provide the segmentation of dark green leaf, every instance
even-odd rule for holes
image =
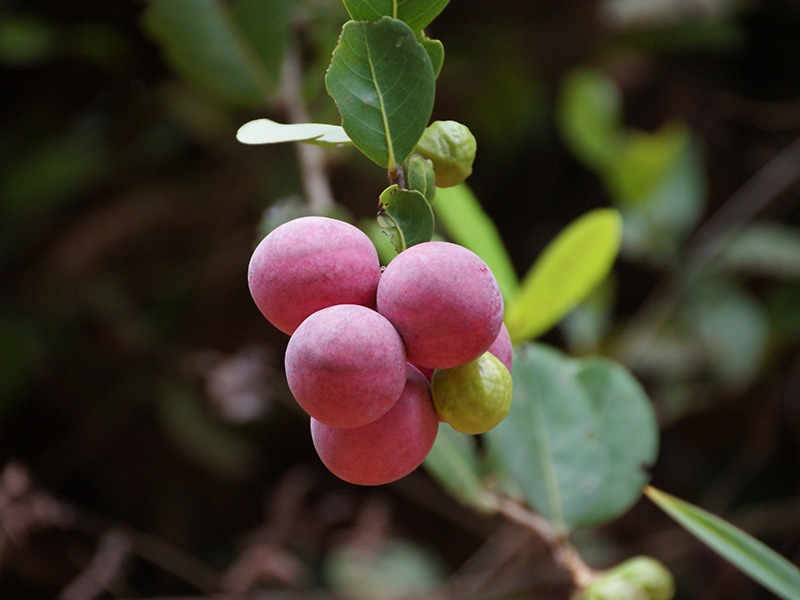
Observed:
[[[503,422],[484,436],[495,462],[507,471],[523,491],[529,503],[558,529],[566,533],[574,527],[598,524],[614,519],[637,501],[648,478],[645,468],[654,462],[657,453],[658,431],[654,413],[644,392],[630,374],[615,363],[600,358],[574,360],[547,346],[531,344],[521,347],[516,354],[512,371],[514,390],[511,412]]]
[[[518,342],[529,340],[547,330],[559,321],[594,289],[608,273],[612,266],[619,250],[622,232],[622,223],[618,212],[610,209],[597,209],[584,215],[567,226],[545,249],[523,279],[519,293],[510,300],[506,312],[506,323],[513,341]]]
[[[786,600],[800,600],[800,570],[794,565],[763,543],[740,529],[718,517],[702,509],[650,486],[645,489],[646,495],[658,506],[701,541],[745,573],[780,597]]]
[[[280,42],[287,34],[281,33],[275,38],[276,30],[285,29],[286,6],[284,2],[271,2],[267,0],[242,0],[244,4],[229,5],[218,0],[153,0],[144,13],[144,27],[160,44],[168,60],[179,73],[223,101],[234,104],[259,105],[276,89],[276,65],[280,63],[283,49]]]
[[[793,278],[800,277],[800,229],[788,225],[777,223],[762,222],[750,224],[734,237],[720,255],[717,264],[728,271],[784,278]]]
[[[419,191],[399,189],[397,185],[392,185],[383,192],[380,197],[380,210],[378,221],[382,228],[389,236],[396,250],[400,252],[413,245],[431,240],[434,228],[434,217],[430,204]]]
[[[407,25],[400,21],[385,17],[379,22],[349,22],[345,24],[326,76],[326,85],[340,112],[344,129],[355,144],[365,155],[378,164],[392,171],[408,158],[425,129],[431,115],[435,94],[435,78],[429,55]]]
[[[425,467],[444,489],[465,504],[480,510],[489,510],[491,504],[487,504],[486,492],[481,480],[478,456],[474,437],[456,431],[446,423],[441,423],[435,444],[425,460]]]
[[[378,21],[384,16],[404,21],[412,30],[417,31],[422,30],[435,19],[448,4],[450,0],[344,0],[345,7],[353,20],[360,21]]]
[[[453,241],[468,248],[480,256],[490,268],[499,284],[506,302],[517,294],[519,285],[517,276],[507,251],[492,220],[482,208],[478,200],[466,184],[437,190],[437,200],[433,207],[436,215]]]

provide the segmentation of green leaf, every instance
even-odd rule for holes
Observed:
[[[431,61],[435,77],[438,78],[439,75],[444,62],[445,54],[444,46],[441,41],[428,38],[428,37],[421,32],[416,36],[427,52]]]
[[[341,115],[343,128],[358,148],[373,161],[390,170],[394,170],[408,158],[425,129],[432,112],[435,94],[435,78],[430,58],[409,27],[401,21],[385,17],[379,22],[347,22],[344,26],[325,78],[327,89],[334,100]]]
[[[510,475],[523,491],[530,505],[564,533],[576,527],[599,524],[615,518],[637,501],[648,478],[645,468],[655,461],[658,445],[658,428],[649,400],[635,379],[619,365],[602,358],[576,360],[544,345],[530,344],[518,348],[512,370],[514,392],[510,413],[503,422],[484,436],[494,462]]]
[[[587,166],[597,171],[602,171],[614,163],[617,159],[624,131],[622,123],[622,102],[617,85],[608,75],[599,70],[587,68],[579,68],[571,71],[564,80],[557,106],[557,117],[562,137],[575,155]]]
[[[610,209],[596,209],[580,217],[565,228],[545,249],[523,279],[519,294],[513,297],[506,311],[505,321],[512,339],[515,343],[531,339],[547,330],[559,321],[594,289],[610,271],[619,250],[622,232],[622,222],[618,212]]]
[[[719,256],[716,265],[729,272],[743,273],[782,278],[795,278],[800,276],[800,229],[779,223],[762,222],[751,224],[742,229],[730,242]]]
[[[692,143],[686,144],[647,198],[636,204],[617,204],[624,220],[623,245],[626,253],[636,256],[645,256],[651,261],[662,264],[671,261],[682,247],[685,240],[703,214],[706,201],[707,184],[703,156],[700,145],[695,139]]]
[[[786,600],[800,600],[800,569],[760,541],[726,521],[700,508],[648,485],[644,493],[660,508],[698,539],[749,576],[780,597]]]
[[[425,197],[428,202],[432,204],[435,197],[436,190],[435,183],[435,175],[432,161],[418,154],[412,154],[407,161],[405,170],[406,188],[418,191]]]
[[[378,21],[384,16],[402,20],[414,31],[420,31],[432,22],[448,4],[450,0],[344,0],[344,4],[352,19],[358,21]]]
[[[434,210],[436,217],[446,230],[451,240],[473,251],[485,261],[495,276],[501,289],[506,303],[517,294],[519,282],[509,255],[492,220],[483,210],[478,200],[466,184],[438,189]]]
[[[240,0],[232,5],[216,0],[154,0],[148,4],[143,17],[146,30],[161,46],[170,64],[186,78],[227,103],[253,106],[263,104],[266,98],[277,89],[277,76],[288,32],[289,2],[265,0]]]
[[[431,240],[434,229],[434,216],[430,205],[423,195],[418,191],[401,189],[393,184],[382,193],[379,200],[380,210],[378,217],[378,221],[382,228],[389,236],[396,250],[400,252],[413,245]]]
[[[639,204],[647,201],[661,184],[678,159],[685,151],[691,141],[690,131],[684,126],[674,123],[669,123],[654,132],[631,130],[625,135],[624,141],[617,150],[615,157],[604,172],[606,183],[615,202],[621,204]]]
[[[444,422],[439,425],[439,432],[433,447],[424,462],[426,468],[442,487],[461,502],[479,510],[489,510],[491,506],[486,499],[486,492],[481,479],[477,449],[474,437],[456,431]]]
[[[352,143],[342,127],[334,125],[315,123],[282,124],[265,118],[247,122],[238,129],[236,137],[238,141],[245,144],[265,144],[291,142],[306,142],[321,145],[338,145]]]

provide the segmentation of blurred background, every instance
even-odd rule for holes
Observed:
[[[498,519],[473,513],[446,495],[422,469],[396,484],[374,489],[349,486],[330,475],[315,456],[306,423],[287,391],[281,362],[287,339],[263,319],[249,296],[245,274],[251,250],[272,224],[309,210],[307,183],[310,171],[327,179],[339,214],[359,224],[372,220],[387,175],[352,148],[326,150],[317,164],[291,146],[243,146],[234,139],[238,127],[254,118],[339,122],[322,80],[346,12],[338,0],[164,0],[160,2],[1,0],[0,10],[0,599],[204,597],[250,592],[254,598],[358,597],[567,598],[570,585],[536,537]],[[626,217],[625,244],[612,278],[544,340],[577,355],[599,353],[624,363],[649,390],[661,422],[662,444],[652,483],[741,525],[797,564],[800,558],[800,3],[789,0],[453,0],[427,31],[446,46],[433,117],[467,123],[479,142],[471,186],[496,225],[521,276],[559,229],[592,207],[615,206]],[[678,599],[771,598],[644,501],[613,524],[575,535],[583,557],[599,569],[644,552],[666,563],[678,579]]]

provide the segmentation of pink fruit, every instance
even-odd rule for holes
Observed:
[[[377,308],[398,330],[406,346],[409,361],[422,367],[441,369],[462,365],[476,359],[491,346],[501,329],[503,314],[503,302],[499,287],[491,271],[481,258],[466,248],[449,242],[432,241],[418,244],[400,253],[387,266],[378,285]]]
[[[294,219],[276,228],[261,241],[252,254],[248,271],[249,288],[256,305],[269,322],[284,333],[291,334],[305,318],[322,308],[338,304],[356,304],[375,308],[376,291],[381,272],[377,251],[368,236],[354,226],[342,221],[325,217],[310,216]]]
[[[375,420],[387,412],[395,403],[403,391],[407,379],[405,351],[401,338],[389,321],[376,312],[363,306],[345,304],[325,308],[309,316],[292,334],[285,353],[285,368],[288,385],[300,406],[315,419],[333,427],[345,428],[360,427]]]
[[[495,340],[489,348],[488,351],[500,360],[506,367],[510,371],[511,371],[513,360],[513,347],[508,330],[504,323],[503,324],[499,333]]]
[[[361,485],[379,485],[395,481],[410,473],[422,463],[433,445],[438,431],[439,420],[432,403],[428,380],[415,368],[408,364],[408,379],[401,396],[392,409],[375,421],[362,427],[349,429],[339,429],[328,426],[312,418],[311,423],[312,440],[321,460],[333,474],[348,482]]]

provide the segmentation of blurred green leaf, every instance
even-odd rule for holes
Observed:
[[[237,132],[236,137],[238,141],[244,144],[266,144],[292,142],[307,142],[322,145],[338,145],[351,143],[350,139],[341,126],[315,123],[282,124],[265,118],[249,121],[241,126]]]
[[[760,541],[726,521],[700,508],[648,485],[645,490],[646,496],[688,531],[743,572],[783,599],[788,600],[800,600],[800,569]]]
[[[519,287],[518,279],[509,255],[491,218],[485,213],[478,200],[466,183],[453,187],[437,189],[434,211],[438,220],[444,227],[451,240],[473,251],[485,261],[495,276],[507,303],[516,295]]]
[[[487,504],[486,493],[482,482],[475,438],[458,432],[445,423],[440,423],[439,432],[433,447],[424,462],[425,467],[444,489],[461,502],[478,510],[489,510],[491,505]]]
[[[0,209],[7,217],[24,218],[37,216],[70,200],[77,194],[107,177],[111,166],[107,149],[101,140],[75,134],[40,141],[28,151],[21,151],[12,159],[0,167]]]
[[[422,194],[415,190],[400,189],[397,185],[392,185],[381,194],[379,201],[380,211],[378,217],[378,221],[381,227],[389,236],[393,245],[398,253],[418,243],[430,241],[434,230],[434,217],[430,204]]]
[[[717,259],[716,265],[729,272],[751,274],[781,278],[793,278],[800,277],[800,229],[789,225],[778,223],[761,222],[748,224],[729,242]]]
[[[724,280],[714,279],[704,279],[695,284],[684,307],[688,330],[692,335],[690,342],[703,348],[709,368],[720,384],[732,389],[740,389],[753,381],[759,372],[764,360],[769,333],[769,324],[761,305],[740,288]]]
[[[343,128],[358,148],[373,161],[390,170],[397,168],[410,155],[430,119],[435,95],[435,78],[428,53],[404,22],[385,17],[379,22],[348,22],[344,26],[325,79],[327,88],[334,100],[341,115]]]
[[[649,197],[636,204],[617,205],[624,219],[623,246],[626,253],[634,256],[645,257],[656,263],[668,262],[682,246],[683,242],[702,216],[706,202],[707,185],[702,150],[695,139],[692,143],[686,144],[663,175],[659,183],[650,193]]]
[[[289,2],[264,0],[239,0],[231,5],[217,0],[154,0],[148,4],[143,17],[144,27],[160,45],[167,59],[177,72],[227,103],[253,106],[262,105],[277,88],[278,67],[281,62],[288,28]]]
[[[325,558],[322,569],[326,581],[339,597],[355,600],[400,600],[423,595],[440,586],[444,578],[443,569],[437,557],[421,546],[399,538],[374,539],[375,534],[371,531],[370,543],[360,546],[357,539],[334,548]]]
[[[576,527],[600,524],[615,518],[637,501],[649,477],[645,469],[655,461],[658,448],[658,428],[649,400],[635,379],[622,367],[603,358],[576,360],[544,345],[530,344],[518,348],[512,369],[514,392],[511,410],[507,418],[484,436],[496,463],[502,465],[522,489],[530,505],[562,532],[567,532]]]
[[[599,70],[588,68],[576,68],[568,73],[562,85],[557,107],[557,117],[562,136],[574,154],[590,168],[601,171],[612,165],[618,160],[620,150],[623,145],[622,110],[622,101],[616,83],[606,74]]]
[[[234,430],[213,419],[211,415],[203,409],[201,399],[187,386],[177,381],[168,381],[162,385],[158,399],[158,415],[163,428],[178,448],[190,459],[222,476],[232,478],[241,478],[249,474],[255,465],[256,457],[254,448]]]
[[[51,58],[56,48],[57,32],[54,27],[42,20],[32,16],[14,15],[5,15],[0,21],[0,63],[15,66],[26,66],[36,64]]]
[[[625,205],[646,202],[670,172],[677,159],[685,150],[691,140],[690,133],[685,126],[674,124],[668,124],[653,133],[633,130],[626,133],[613,161],[609,163],[604,171],[606,182],[615,203]]]
[[[378,21],[384,16],[403,21],[414,31],[420,31],[434,20],[448,4],[450,0],[344,0],[344,4],[352,19],[358,21]]]
[[[618,212],[611,209],[596,209],[582,216],[571,223],[547,246],[523,279],[519,293],[513,297],[506,309],[505,320],[513,342],[517,343],[531,339],[547,330],[558,322],[594,289],[610,271],[619,250],[622,232],[622,222]]]

